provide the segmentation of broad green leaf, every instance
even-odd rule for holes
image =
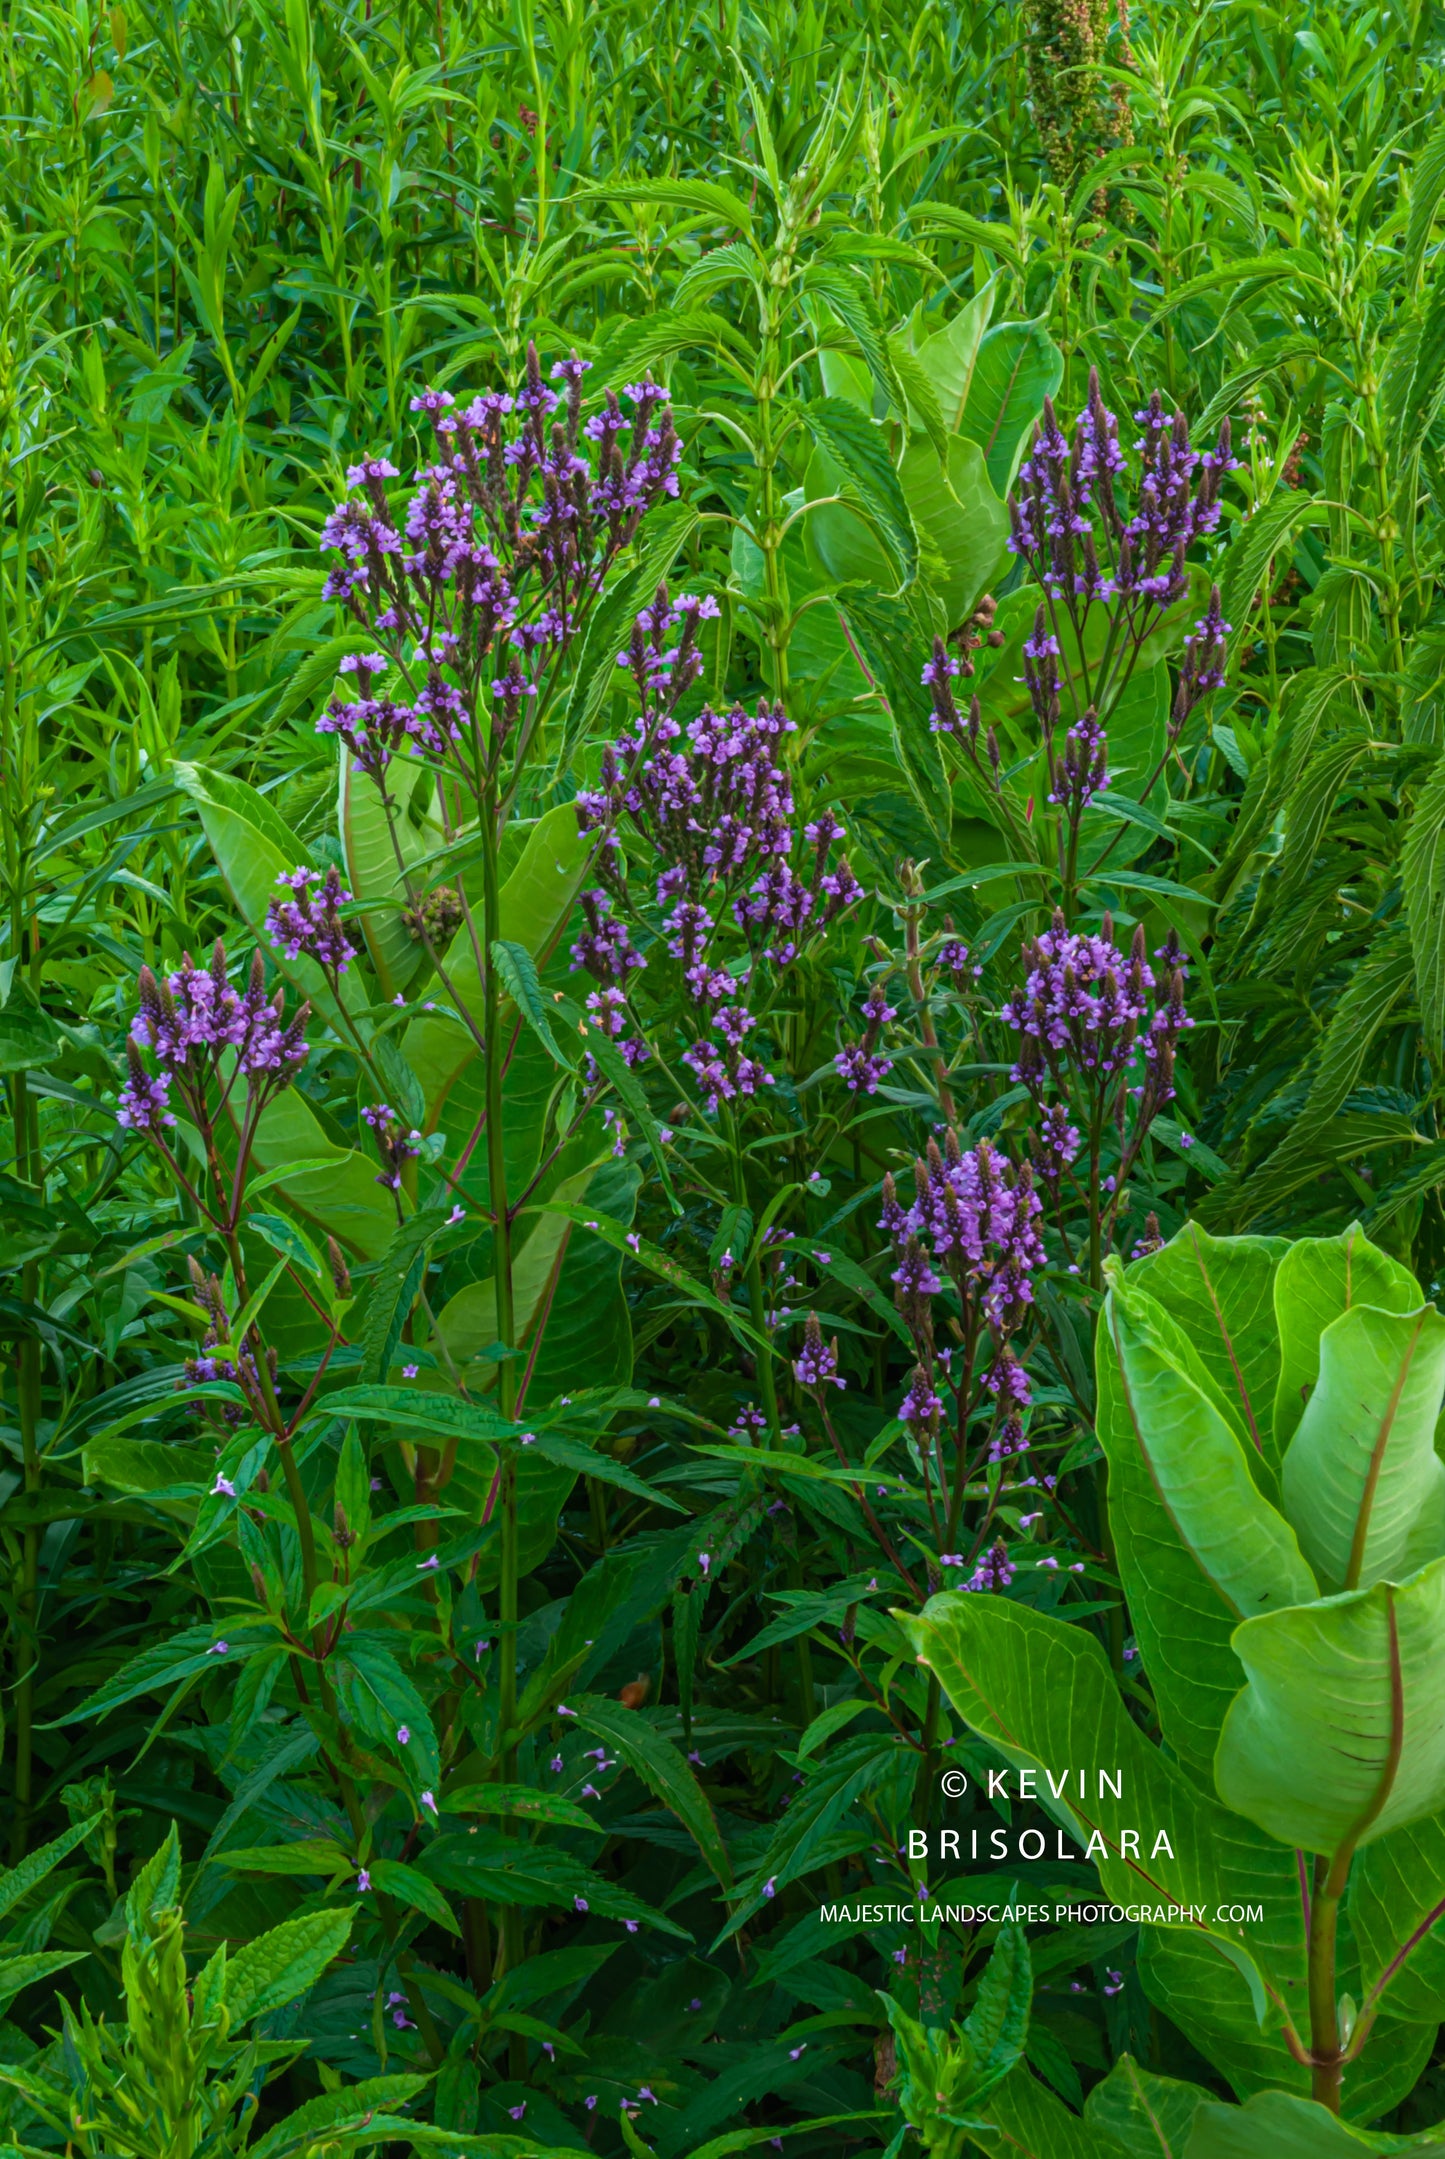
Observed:
[[[281,2007],[312,1987],[346,1946],[355,1914],[352,1910],[315,1912],[287,1922],[246,1943],[227,1959],[226,2002],[233,2026]]]
[[[1116,1272],[1107,1302],[1104,1328],[1117,1360],[1125,1445],[1131,1440],[1181,1541],[1236,1615],[1244,1619],[1266,1609],[1313,1599],[1319,1591],[1290,1525],[1261,1493],[1235,1426],[1223,1412],[1217,1390],[1162,1306],[1128,1278]]]
[[[1273,1418],[1280,1366],[1280,1348],[1274,1313],[1273,1285],[1276,1271],[1290,1246],[1287,1239],[1255,1236],[1216,1238],[1191,1221],[1160,1250],[1133,1264],[1128,1274],[1162,1304],[1187,1337],[1224,1399],[1235,1408],[1249,1446],[1279,1468],[1274,1449]]]
[[[984,333],[979,346],[958,431],[981,448],[988,476],[996,495],[1004,498],[1012,484],[1031,430],[1042,410],[1044,398],[1057,391],[1063,376],[1063,357],[1041,320],[998,324]]]
[[[1201,2086],[1150,2073],[1126,2052],[1117,2058],[1107,2077],[1093,2087],[1084,2108],[1085,2119],[1101,2137],[1111,2140],[1128,2159],[1184,2159],[1190,2129],[1201,2103],[1213,2096]]]
[[[943,328],[934,332],[918,345],[916,359],[933,385],[946,427],[952,432],[959,431],[969,398],[980,345],[992,308],[994,287],[988,286],[960,309]]]
[[[1332,1855],[1348,1836],[1362,1846],[1445,1805],[1445,1560],[1441,1558],[1402,1585],[1390,1583],[1246,1620],[1233,1637],[1249,1681],[1226,1716],[1216,1762],[1216,1785],[1224,1803],[1291,1847]]]
[[[1010,2159],[1117,2159],[1117,2153],[1021,2062],[983,2102],[980,2112],[1002,2132],[1002,2140],[996,2148]],[[991,2142],[982,2149],[995,2149]]]
[[[334,1234],[344,1248],[369,1260],[381,1256],[396,1229],[396,1214],[390,1195],[377,1183],[378,1161],[362,1152],[335,1143],[299,1088],[289,1087],[264,1108],[256,1130],[253,1159],[305,1225],[321,1235]],[[298,1165],[293,1172],[285,1168],[289,1162]]]
[[[1445,2142],[1428,2136],[1424,2140],[1353,2127],[1312,2100],[1282,2092],[1262,2092],[1237,2109],[1206,2099],[1199,2109],[1183,2159],[1390,2159],[1390,2155],[1414,2155],[1414,2159],[1430,2159],[1430,2155],[1445,2155]]]
[[[1376,1839],[1357,1857],[1349,1878],[1346,1907],[1358,1959],[1361,2013],[1381,2002],[1386,2014],[1433,2025],[1445,2017],[1445,1815],[1435,1814]]]
[[[525,1241],[514,1251],[512,1277],[514,1324],[518,1349],[528,1345],[537,1326],[549,1317],[569,1237],[569,1217],[564,1210],[585,1195],[598,1171],[595,1150],[583,1146],[593,1157],[564,1177],[528,1223]],[[474,1368],[474,1361],[501,1338],[494,1280],[490,1276],[459,1289],[437,1316],[437,1334],[470,1389],[486,1385],[492,1375]]]
[[[1435,1452],[1434,1435],[1445,1391],[1445,1319],[1432,1305],[1401,1315],[1359,1303],[1325,1328],[1319,1342],[1319,1374],[1284,1458],[1281,1483],[1284,1507],[1325,1592],[1368,1587],[1383,1578],[1407,1575],[1445,1549],[1445,1466]]]
[[[529,831],[520,857],[500,893],[500,924],[503,940],[522,946],[540,968],[555,947],[587,871],[595,841],[579,834],[576,808],[564,802],[546,812]],[[469,1067],[481,1068],[476,1042],[461,1018],[452,1018],[445,1009],[417,1015],[408,1027],[403,1046],[408,1061],[421,1083],[428,1107],[428,1130],[435,1129],[450,1109],[447,1124],[475,1122],[482,1108],[478,1083],[461,1096],[460,1084]],[[472,933],[464,923],[448,948],[434,998],[439,1006],[451,1007],[454,998],[477,1022],[483,1009],[483,991]],[[502,1022],[509,1033],[517,1021],[514,1012]]]
[[[803,418],[814,439],[843,477],[845,489],[857,499],[876,536],[880,538],[892,557],[895,584],[908,585],[918,573],[918,541],[883,431],[847,400],[825,397],[812,400],[802,407]]]
[[[384,1002],[406,990],[426,960],[425,946],[404,921],[408,872],[423,893],[435,882],[436,871],[417,866],[444,845],[445,835],[437,810],[434,777],[423,760],[404,750],[392,759],[387,772],[388,791],[395,805],[389,821],[376,781],[360,770],[344,744],[339,744],[338,825],[346,862],[346,884],[356,900],[382,902],[357,918]]]
[[[1244,1974],[1222,1961],[1207,1944],[1180,1929],[1151,1926],[1140,1929],[1138,1960],[1139,1979],[1149,2000],[1179,2027],[1225,2082],[1241,2097],[1257,2090],[1275,2087],[1309,2093],[1310,2072],[1294,2060],[1277,2029],[1262,2030],[1255,2000]],[[1309,2028],[1302,1940],[1296,1978],[1282,1990],[1297,2030]]]
[[[1001,1598],[947,1592],[932,1598],[921,1615],[895,1614],[898,1626],[966,1722],[1017,1767],[1033,1771],[1038,1800],[1095,1863],[1105,1896],[1117,1903],[1191,1910],[1191,1918],[1171,1921],[1238,1969],[1253,1990],[1257,2016],[1276,2015],[1303,1974],[1303,1943],[1292,1857],[1250,1823],[1226,1811],[1145,1738],[1123,1705],[1101,1647],[1083,1629]],[[1219,1909],[1250,1902],[1264,1904],[1264,1921],[1249,1927],[1216,1918]],[[1122,1798],[1096,1775],[1100,1764],[1122,1779]]]
[[[966,434],[951,436],[946,474],[930,442],[918,437],[907,447],[898,470],[902,491],[923,547],[919,574],[940,600],[950,629],[962,624],[1007,564],[1008,514],[989,472],[982,448]]]
[[[1096,1335],[1096,1433],[1107,1460],[1109,1518],[1120,1576],[1144,1667],[1153,1690],[1164,1735],[1181,1760],[1208,1779],[1224,1717],[1241,1684],[1242,1671],[1230,1642],[1238,1616],[1184,1539],[1157,1486],[1126,1401],[1107,1315]]]
[[[1417,1311],[1424,1300],[1418,1283],[1406,1268],[1367,1239],[1357,1223],[1335,1237],[1297,1239],[1281,1256],[1274,1287],[1274,1309],[1280,1347],[1280,1372],[1274,1407],[1274,1434],[1277,1453],[1282,1460],[1319,1375],[1322,1336],[1331,1322],[1356,1305],[1367,1305],[1397,1314]]]
[[[272,966],[291,984],[298,998],[304,997],[346,1037],[346,1022],[340,1013],[364,1002],[364,992],[353,989],[343,976],[340,1004],[320,966],[304,954],[293,960],[273,944],[265,926],[266,912],[277,895],[277,878],[309,863],[309,852],[264,797],[241,781],[197,764],[178,763],[171,768],[179,785],[196,805],[213,854],[227,888],[254,941],[264,950]]]

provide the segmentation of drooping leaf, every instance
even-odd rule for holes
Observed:
[[[1319,1338],[1319,1376],[1285,1454],[1281,1482],[1283,1505],[1325,1593],[1369,1587],[1386,1576],[1402,1578],[1445,1550],[1445,1466],[1435,1452],[1434,1435],[1445,1391],[1445,1319],[1431,1306],[1400,1315],[1358,1303],[1328,1326]]]
[[[1216,1762],[1216,1784],[1225,1804],[1292,1848],[1332,1855],[1348,1836],[1361,1846],[1445,1807],[1445,1668],[1438,1650],[1445,1624],[1445,1565],[1442,1558],[1399,1586],[1392,1582],[1244,1621],[1233,1640],[1249,1681],[1226,1716]]]
[[[1396,1314],[1417,1311],[1424,1300],[1419,1285],[1409,1270],[1366,1238],[1358,1225],[1352,1225],[1335,1238],[1296,1238],[1281,1256],[1274,1289],[1274,1314],[1280,1342],[1280,1371],[1274,1406],[1274,1441],[1278,1456],[1282,1459],[1319,1377],[1322,1336],[1333,1320],[1362,1303]]]

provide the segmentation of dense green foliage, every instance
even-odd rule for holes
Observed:
[[[1329,1734],[1294,1675],[1412,1625],[1423,1709],[1436,1692],[1438,1295],[1445,1269],[1445,632],[1445,137],[1437,8],[842,7],[331,6],[11,7],[0,16],[0,720],[3,1423],[0,1702],[0,2139],[27,2152],[560,2151],[1030,2151],[1045,2159],[1410,2150],[1445,2113],[1438,1940],[1445,1856],[1433,1770],[1386,1743],[1371,1836],[1330,1815]],[[1113,1766],[1107,1736],[1171,1820],[1227,1820],[1267,1890],[1264,1927],[825,1919],[823,1907],[1137,1897],[1124,1857],[1054,1859],[1057,1809],[986,1794],[1002,1762]],[[533,644],[426,555],[323,547],[392,516],[437,455],[483,446],[457,485]],[[1320,1407],[1343,1304],[1374,1385],[1413,1373],[1373,1517]],[[1030,443],[1056,408],[1113,595],[1082,599],[1008,534],[1060,499]],[[1292,1840],[1341,1864],[1339,1963],[1306,1953]],[[1188,1254],[1220,1258],[1259,1377],[1241,1412]],[[996,1661],[995,1686],[916,1661],[929,1629]],[[156,1062],[176,1015],[143,971],[174,979],[204,1047]],[[628,786],[634,727],[675,793]],[[494,450],[471,398],[519,393]],[[1132,1452],[1118,1377],[1155,1403]],[[1168,516],[1148,496],[1166,454],[1186,469]],[[1084,469],[1119,416],[1114,490]],[[1359,1680],[1376,1738],[1392,1661]]]

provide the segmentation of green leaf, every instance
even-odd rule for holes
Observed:
[[[585,1696],[576,1703],[580,1726],[604,1740],[662,1803],[672,1811],[692,1835],[704,1859],[726,1894],[732,1887],[732,1868],[712,1809],[684,1756],[639,1713],[596,1696]]]
[[[57,1838],[31,1852],[14,1867],[0,1870],[0,1918],[8,1913],[66,1857],[100,1826],[103,1817],[96,1815],[67,1829]]]
[[[556,1795],[519,1784],[480,1783],[448,1785],[441,1801],[441,1813],[496,1815],[592,1832],[597,1828],[596,1820],[579,1806]]]
[[[513,941],[499,940],[492,945],[492,960],[507,991],[553,1061],[567,1071],[573,1070],[574,1060],[565,1053],[554,1036],[543,1000],[535,962],[525,947]]]
[[[450,1210],[433,1207],[420,1210],[399,1226],[366,1287],[365,1305],[360,1323],[362,1380],[382,1384],[388,1380],[396,1350],[426,1274],[432,1241],[446,1224]],[[325,1405],[335,1413],[335,1397],[327,1397]]]
[[[43,1069],[62,1044],[63,1038],[57,1026],[40,1010],[17,1001],[0,1009],[0,1073],[6,1074]]]
[[[0,2009],[5,2009],[17,1994],[29,1985],[36,1984],[75,1963],[85,1961],[88,1951],[40,1952],[13,1955],[0,1954]]]
[[[574,805],[561,802],[530,827],[521,854],[499,895],[503,940],[521,945],[540,968],[555,948],[592,859],[595,840],[580,833]],[[406,1030],[403,1048],[427,1101],[427,1130],[433,1130],[451,1112],[476,1123],[483,1110],[479,1085],[473,1085],[476,1100],[463,1084],[480,1065],[475,1038],[461,1020],[441,1011],[416,1015]],[[464,923],[450,944],[443,964],[450,988],[436,1002],[456,996],[475,1019],[483,1011],[483,992],[472,931]]]
[[[1045,398],[1058,390],[1063,374],[1063,355],[1048,334],[1045,317],[1034,321],[999,324],[985,332],[980,343],[958,432],[979,446],[994,493],[1003,498],[1012,485],[1022,453]]]
[[[899,470],[900,486],[922,545],[920,576],[941,601],[949,628],[961,626],[1007,563],[1008,513],[989,471],[983,448],[964,434],[950,437],[946,472],[930,442],[915,439],[905,451]]]
[[[767,1348],[740,1311],[724,1303],[664,1251],[614,1219],[581,1203],[552,1201],[530,1211],[554,1214],[590,1232],[658,1277],[680,1293],[690,1303],[695,1304],[723,1319],[736,1335],[757,1347]]]
[[[1428,2136],[1423,2141],[1351,2126],[1312,2100],[1282,2092],[1255,2093],[1242,2107],[1229,2107],[1207,2099],[1200,2105],[1184,2159],[1390,2159],[1390,2155],[1445,2155],[1445,2143]]]
[[[967,2095],[970,2110],[1014,2069],[1021,2059],[1029,2023],[1033,1992],[1033,1977],[1027,1937],[1021,1924],[1007,1920],[1000,1929],[964,2028],[974,2050],[973,2072]]]
[[[1183,1544],[1238,1618],[1249,1618],[1265,1609],[1313,1600],[1319,1591],[1291,1526],[1261,1492],[1237,1430],[1207,1373],[1166,1311],[1128,1277],[1114,1273],[1103,1326],[1118,1365],[1125,1434],[1141,1456],[1163,1508]]]
[[[395,1860],[374,1857],[368,1865],[374,1887],[381,1893],[410,1908],[417,1910],[458,1938],[461,1931],[449,1904],[437,1886],[414,1866]]]
[[[1383,2004],[1385,2014],[1434,2026],[1445,2017],[1445,1822],[1445,1815],[1437,1814],[1394,1831],[1370,1843],[1351,1867],[1345,1906],[1358,1957],[1361,2014]]]
[[[1445,1319],[1431,1305],[1404,1316],[1357,1304],[1326,1328],[1319,1340],[1319,1376],[1285,1456],[1281,1482],[1284,1507],[1325,1592],[1370,1587],[1385,1577],[1401,1578],[1445,1551],[1445,1466],[1435,1452],[1434,1434],[1445,1392]]]
[[[1263,1163],[1254,1163],[1213,1187],[1197,1211],[1206,1223],[1236,1218],[1242,1225],[1268,1215],[1301,1188],[1317,1182],[1328,1155],[1329,1127],[1355,1087],[1372,1043],[1408,989],[1411,978],[1401,930],[1381,934],[1358,965],[1334,1008],[1319,1051],[1308,1098],[1281,1143]]]
[[[1233,1638],[1249,1682],[1226,1716],[1216,1763],[1216,1784],[1226,1804],[1292,1847],[1332,1855],[1348,1836],[1362,1845],[1445,1806],[1445,1669],[1438,1647],[1445,1634],[1445,1562],[1442,1558],[1402,1585],[1382,1581],[1365,1590],[1247,1620]]]
[[[993,287],[987,287],[960,309],[944,327],[934,332],[918,346],[916,360],[934,387],[946,429],[953,433],[959,431],[969,399],[980,344],[993,306]]]
[[[1250,635],[1249,620],[1255,598],[1272,558],[1286,552],[1285,568],[1292,561],[1295,536],[1303,526],[1326,522],[1328,509],[1302,491],[1282,489],[1267,502],[1257,506],[1226,551],[1220,581],[1223,615],[1232,625],[1236,645]]]
[[[1440,122],[1416,155],[1411,173],[1410,212],[1404,250],[1405,276],[1411,284],[1418,278],[1425,256],[1434,222],[1445,194],[1445,122]]]
[[[752,232],[752,213],[745,199],[719,183],[703,179],[671,177],[644,181],[613,180],[576,189],[573,199],[580,201],[599,199],[609,202],[629,202],[676,209],[731,226],[747,236]]]
[[[312,1987],[346,1946],[355,1911],[317,1911],[286,1922],[245,1944],[228,1959],[226,1971],[226,2003],[233,2028],[285,2005]]]
[[[1442,753],[1410,815],[1401,860],[1405,903],[1424,1038],[1433,1061],[1445,1063],[1445,757]]]
[[[882,430],[854,406],[841,398],[824,397],[812,400],[800,409],[813,439],[826,451],[892,556],[898,582],[906,586],[916,577],[918,566],[918,540]]]
[[[426,2075],[394,2074],[363,2079],[339,2092],[323,2094],[304,2103],[249,2147],[247,2159],[282,2159],[283,2154],[327,2140],[327,2135],[365,2124],[385,2109],[398,2107],[418,2095],[430,2081]],[[413,2125],[408,2121],[400,2133],[408,2135]],[[384,2134],[379,2123],[373,2134]]]
[[[395,808],[389,820],[376,780],[360,770],[345,745],[339,743],[339,829],[346,860],[346,884],[356,900],[378,902],[357,918],[384,1002],[407,989],[426,961],[425,946],[407,925],[402,904],[407,898],[406,872],[423,892],[432,884],[433,871],[420,865],[446,843],[434,781],[423,759],[408,747],[393,757],[387,769],[387,787]],[[359,651],[370,648],[359,636],[347,642]]]
[[[1288,1239],[1251,1236],[1216,1239],[1195,1223],[1188,1223],[1168,1244],[1129,1268],[1128,1280],[1144,1286],[1166,1309],[1185,1334],[1225,1401],[1232,1405],[1248,1446],[1278,1468],[1274,1431],[1274,1407],[1281,1361],[1273,1294],[1276,1271],[1290,1247]]]
[[[628,643],[637,614],[652,601],[658,587],[671,576],[676,559],[697,528],[697,512],[690,503],[669,503],[652,513],[641,530],[637,562],[606,589],[591,615],[573,675],[559,734],[555,772],[559,778],[569,773],[574,757],[609,698],[618,676],[617,659]]]
[[[1009,2159],[1118,2159],[1107,2143],[1020,2063],[986,2100],[980,2110],[1002,2132],[1004,2141],[997,2148]],[[995,2148],[991,2143],[982,2146],[986,2151]]]
[[[1399,1315],[1416,1311],[1423,1301],[1421,1289],[1409,1270],[1370,1242],[1355,1223],[1336,1237],[1297,1239],[1282,1254],[1274,1286],[1274,1310],[1280,1345],[1280,1371],[1274,1406],[1274,1440],[1278,1457],[1284,1456],[1319,1376],[1323,1334],[1335,1319],[1361,1304]]]
[[[1190,2130],[1201,2103],[1213,2096],[1202,2087],[1145,2071],[1129,2053],[1118,2056],[1107,2077],[1093,2087],[1084,2108],[1085,2120],[1103,2138],[1110,2139],[1130,2159],[1185,2159]]]

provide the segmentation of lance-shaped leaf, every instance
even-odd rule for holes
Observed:
[[[1116,1902],[1178,1911],[1177,1924],[1237,1967],[1250,1985],[1259,2022],[1278,2017],[1298,1992],[1303,1974],[1303,1935],[1292,1856],[1195,1787],[1174,1762],[1148,1743],[1123,1704],[1100,1645],[1080,1628],[1004,1599],[946,1592],[931,1599],[921,1615],[894,1614],[902,1631],[937,1678],[960,1716],[1016,1766],[1034,1772],[1034,1792],[1042,1805],[1094,1860],[1105,1896]],[[1263,1905],[1264,1920],[1247,1928],[1217,1919],[1219,1909],[1240,1902]],[[1121,1782],[1121,1795],[1097,1774],[1102,1766]]]
[[[1128,1280],[1141,1285],[1169,1311],[1210,1375],[1252,1451],[1279,1463],[1273,1452],[1273,1413],[1281,1363],[1273,1294],[1275,1274],[1290,1246],[1288,1239],[1262,1236],[1214,1237],[1191,1221],[1165,1246],[1130,1266]]]
[[[1357,1223],[1336,1237],[1301,1239],[1291,1244],[1281,1259],[1275,1279],[1274,1304],[1280,1347],[1280,1368],[1274,1408],[1274,1436],[1278,1457],[1283,1458],[1319,1375],[1321,1337],[1330,1323],[1360,1303],[1398,1314],[1417,1310],[1424,1300],[1420,1288],[1406,1268],[1369,1242]]]
[[[1169,1314],[1130,1279],[1118,1274],[1110,1291],[1105,1324],[1118,1366],[1122,1435],[1116,1423],[1109,1437],[1115,1453],[1124,1454],[1131,1440],[1161,1507],[1188,1552],[1234,1614],[1242,1617],[1315,1598],[1319,1591],[1288,1522],[1259,1492],[1238,1433],[1212,1380]]]
[[[1434,1452],[1434,1432],[1445,1390],[1445,1319],[1432,1305],[1401,1315],[1358,1304],[1326,1327],[1319,1344],[1319,1375],[1285,1457],[1281,1480],[1284,1509],[1326,1593],[1367,1587],[1389,1576],[1399,1580],[1445,1550],[1445,1466]]]
[[[1445,1807],[1445,1560],[1439,1560],[1402,1585],[1391,1583],[1248,1620],[1235,1632],[1234,1643],[1249,1680],[1226,1717],[1216,1761],[1216,1785],[1226,1805],[1293,1848],[1331,1854],[1347,1841],[1362,1845]]]

